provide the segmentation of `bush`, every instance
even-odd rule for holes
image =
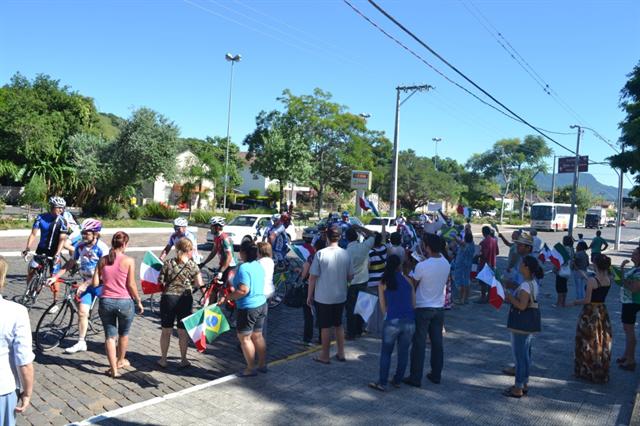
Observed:
[[[121,207],[119,203],[115,202],[108,202],[104,207],[104,216],[109,219],[118,219],[121,209]]]
[[[193,223],[203,224],[207,224],[209,223],[209,219],[214,216],[217,215],[214,211],[203,210],[199,209],[201,210],[196,210],[192,212],[190,221]]]
[[[0,214],[3,211],[6,205],[4,198],[0,197]]]
[[[25,186],[21,201],[24,204],[41,208],[47,206],[47,184],[44,178],[37,174],[35,174]]]
[[[150,202],[143,206],[142,211],[142,216],[145,217],[160,219],[174,219],[178,217],[180,213],[175,209],[171,208],[166,205],[162,203],[154,202]]]
[[[256,199],[260,196],[260,191],[254,189],[249,191],[249,198]]]
[[[129,213],[129,218],[135,220],[139,219],[141,217],[143,212],[141,208],[137,206],[132,206],[129,208],[128,215]]]

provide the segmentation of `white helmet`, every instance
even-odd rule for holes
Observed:
[[[278,214],[273,214],[271,218],[272,221],[274,222],[278,221],[281,217],[281,214],[277,213]]]
[[[225,218],[223,217],[219,217],[213,216],[215,217],[211,217],[209,221],[210,226],[220,226],[224,227],[225,225]]]
[[[174,227],[186,227],[188,226],[188,222],[186,218],[182,217],[178,217],[180,218],[176,218],[173,223]]]
[[[396,218],[396,224],[399,225],[404,225],[405,223],[404,217],[400,216]]]
[[[49,198],[49,203],[50,207],[55,208],[65,208],[66,206],[66,201],[61,197],[55,196],[53,196]]]

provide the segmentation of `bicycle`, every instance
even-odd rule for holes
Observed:
[[[61,279],[58,281],[65,285],[64,295],[60,301],[54,301],[45,311],[40,318],[36,327],[36,347],[42,351],[46,351],[58,347],[65,337],[73,335],[74,318],[78,311],[77,305],[79,298],[76,293],[78,287],[78,283],[76,279]],[[88,334],[94,335],[103,331],[103,327],[98,315],[98,309],[93,309],[98,299],[96,296],[93,301],[89,309]],[[52,311],[55,306],[59,307],[57,311]]]
[[[228,301],[220,307],[231,325],[236,322],[231,320],[235,312],[236,305],[234,301],[229,300],[228,296],[231,292],[230,286],[225,283],[218,280],[219,269],[211,268],[205,266],[200,270],[204,272],[203,277],[204,288],[201,292],[201,296],[197,301],[198,308],[203,307],[209,304],[215,304],[221,297],[225,297]]]
[[[296,287],[299,285],[299,281],[301,274],[301,266],[297,260],[284,259],[283,261],[277,263],[274,273],[274,286],[275,290],[272,296],[269,300],[269,308],[274,308],[280,305],[284,300],[286,295],[290,288]]]
[[[16,302],[21,304],[30,310],[35,304],[40,293],[50,275],[51,269],[54,264],[54,258],[49,256],[36,254],[32,252],[28,252],[23,258],[26,263],[30,264],[30,266],[33,270],[32,278],[28,281],[23,294],[17,298]],[[31,267],[31,262],[33,262],[35,266]]]

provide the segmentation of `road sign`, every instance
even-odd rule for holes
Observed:
[[[371,189],[371,171],[351,171],[351,189],[359,190],[363,191],[367,191]]]
[[[574,173],[575,169],[575,157],[560,157],[558,164],[558,173]],[[580,156],[579,167],[579,172],[588,172],[588,160],[589,162],[588,156]]]

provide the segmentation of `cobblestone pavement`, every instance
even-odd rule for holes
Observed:
[[[513,384],[513,378],[502,375],[500,370],[513,362],[506,324],[507,306],[498,311],[487,305],[456,306],[446,313],[445,362],[442,383],[436,386],[425,379],[421,390],[404,386],[399,389],[390,388],[385,394],[368,388],[366,383],[377,379],[380,341],[367,338],[347,343],[347,363],[332,362],[328,367],[312,362],[310,354],[272,366],[268,374],[252,378],[234,379],[180,396],[173,395],[157,403],[117,415],[113,418],[105,417],[94,419],[94,423],[105,425],[188,425],[214,421],[220,424],[300,424],[304,423],[366,425],[374,424],[555,425],[620,425],[629,424],[639,373],[625,372],[612,365],[610,383],[598,386],[572,377],[575,328],[580,308],[553,309],[551,304],[555,297],[552,279],[549,275],[543,284],[542,297],[543,332],[536,336],[533,346],[534,363],[529,396],[519,400],[503,397],[500,391]],[[622,353],[624,342],[620,320],[620,306],[617,287],[610,295],[607,303],[614,328],[614,357]]]

